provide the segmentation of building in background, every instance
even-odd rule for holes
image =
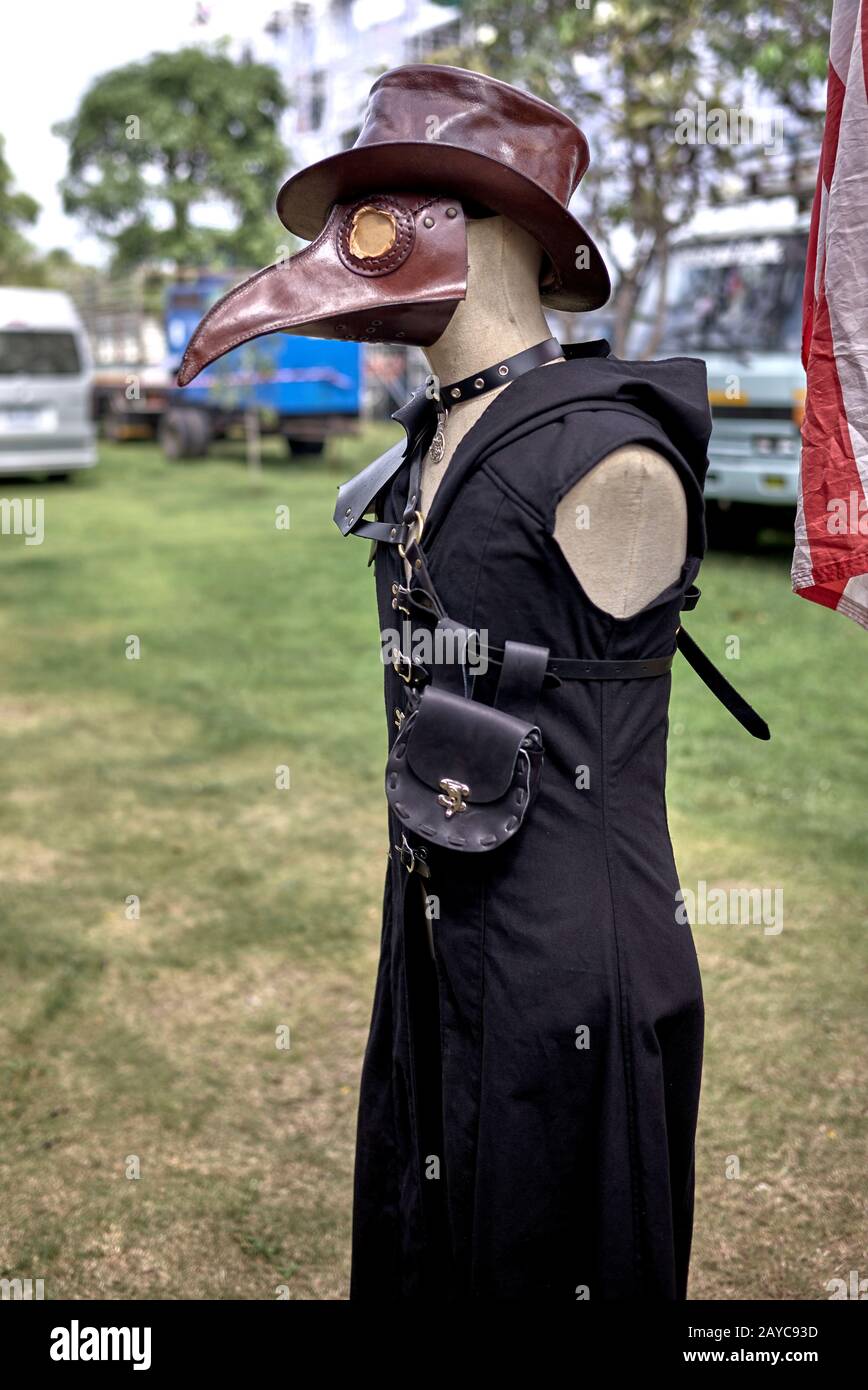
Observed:
[[[298,0],[293,4],[276,11],[266,27],[265,39],[257,44],[257,56],[273,63],[279,69],[293,100],[283,131],[293,167],[297,169],[353,144],[359,129],[369,90],[378,74],[402,64],[427,61],[431,53],[456,41],[459,31],[458,10],[420,0]]]

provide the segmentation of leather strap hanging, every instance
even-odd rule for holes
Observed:
[[[677,647],[694,671],[717,698],[753,737],[767,742],[772,737],[767,723],[726,679],[718,669],[686,631],[680,626],[676,635]]]

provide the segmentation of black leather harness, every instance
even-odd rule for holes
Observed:
[[[393,607],[431,624],[448,618],[430,574],[421,541],[423,520],[419,510],[421,465],[429,440],[431,418],[416,411],[416,392],[408,404],[392,416],[407,428],[407,440],[398,442],[339,489],[334,521],[343,535],[354,535],[373,541],[372,558],[376,544],[397,546],[413,577],[410,585],[393,585]],[[767,723],[736,690],[681,625],[674,634],[675,648],[665,657],[624,661],[549,656],[545,670],[545,685],[551,687],[566,680],[601,681],[660,677],[670,670],[678,650],[707,687],[753,737],[766,741],[771,737]],[[407,500],[401,520],[372,520],[367,517],[378,497],[409,460]],[[442,390],[440,398],[455,404],[467,395],[449,396],[451,390],[479,395],[503,383],[496,366]],[[425,667],[396,651],[392,659],[396,670],[409,686],[423,685],[430,677]],[[547,342],[505,361],[515,364],[520,357],[527,360],[523,370],[549,358]],[[694,610],[702,592],[694,584],[684,594],[683,611]],[[503,649],[485,646],[486,660],[495,665],[503,665]]]

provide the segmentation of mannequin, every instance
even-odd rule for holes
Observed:
[[[687,509],[684,491],[674,468],[664,457],[647,447],[631,446],[615,450],[564,496],[557,509],[555,538],[585,593],[596,605],[617,618],[633,616],[677,578],[686,556]],[[425,353],[433,373],[445,384],[524,349],[550,336],[538,290],[541,250],[532,237],[506,216],[468,220],[468,291],[444,333]],[[478,399],[460,403],[449,412],[444,429],[446,443],[443,458],[435,464],[428,453],[422,467],[422,513],[427,512],[460,440],[508,384]],[[590,521],[586,529],[576,526],[577,507],[586,507]]]
[[[622,362],[591,342],[563,360],[542,311],[587,312],[606,304],[611,286],[600,252],[569,208],[589,160],[580,128],[548,103],[480,73],[414,64],[377,78],[356,145],[291,176],[277,199],[282,222],[311,245],[240,284],[209,310],[184,352],[179,385],[243,342],[270,332],[421,346],[444,391],[440,409],[421,391],[395,413],[406,435],[339,488],[333,519],[342,535],[375,542],[373,574],[381,636],[389,752],[385,775],[389,840],[379,966],[360,1092],[354,1189],[352,1299],[577,1299],[685,1299],[692,1227],[694,1139],[702,1061],[703,1000],[692,933],[675,907],[680,893],[666,816],[665,780],[669,669],[678,650],[753,737],[768,739],[768,728],[684,633],[680,615],[695,605],[704,538],[702,499],[710,425],[705,368],[699,361]],[[469,677],[448,638],[486,630],[491,666]],[[492,215],[468,220],[471,203]]]

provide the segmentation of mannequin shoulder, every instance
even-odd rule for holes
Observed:
[[[617,617],[628,617],[638,612],[678,577],[686,556],[687,532],[687,503],[683,487],[675,468],[664,456],[645,446],[627,444],[606,456],[564,495],[556,510],[554,537],[585,593],[597,606]]]
[[[635,499],[642,495],[647,499],[662,498],[683,511],[686,519],[686,500],[682,483],[670,461],[658,452],[644,445],[625,445],[607,455],[568,491],[559,506],[558,513],[568,498],[575,498],[579,501],[590,499],[610,509],[619,507],[627,496]]]

